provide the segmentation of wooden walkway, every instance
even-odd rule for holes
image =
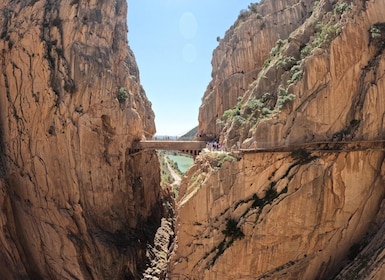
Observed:
[[[334,141],[312,142],[304,143],[300,144],[296,144],[285,146],[263,147],[256,147],[244,149],[239,149],[239,153],[264,153],[287,152],[292,152],[298,150],[305,150],[310,152],[314,151],[325,152],[342,152],[347,151],[370,150],[385,150],[385,140],[362,140],[360,141]]]
[[[309,152],[343,152],[365,150],[378,150],[385,151],[385,140],[363,140],[359,141],[330,141],[312,142],[282,146],[261,147],[241,148],[232,152],[237,154],[258,153],[278,153],[287,152],[289,153],[300,150],[305,150]],[[177,151],[194,156],[197,156],[206,146],[206,141],[174,141],[148,140],[136,142],[130,150],[130,155],[144,150],[164,150]]]

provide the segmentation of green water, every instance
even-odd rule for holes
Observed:
[[[192,157],[185,156],[181,155],[172,155],[168,154],[167,157],[171,158],[170,159],[178,164],[178,167],[181,172],[184,173],[193,165],[194,161]]]

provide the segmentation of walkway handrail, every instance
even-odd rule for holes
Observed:
[[[244,148],[240,148],[238,152],[246,153],[259,152],[271,152],[292,151],[300,149],[320,150],[324,151],[333,148],[332,146],[358,145],[373,144],[384,144],[385,140],[359,140],[355,141],[330,141],[308,142],[298,144],[294,144],[282,146],[260,147]],[[385,147],[381,148],[385,149]]]

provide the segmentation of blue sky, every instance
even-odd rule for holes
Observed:
[[[147,97],[152,103],[152,108],[155,113],[155,122],[158,135],[181,135],[198,125],[198,112],[204,92],[211,79],[211,66],[212,52],[218,45],[217,36],[223,37],[226,30],[234,23],[242,9],[246,9],[249,4],[256,1],[242,0],[128,0],[128,34],[129,44],[134,53],[139,67],[141,83],[145,89]]]

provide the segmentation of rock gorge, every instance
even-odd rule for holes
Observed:
[[[199,115],[199,131],[216,135],[231,153],[201,153],[184,177],[175,204],[175,241],[172,245],[172,210],[166,206],[174,205],[167,191],[160,187],[159,163],[155,152],[129,153],[134,141],[150,137],[155,133],[154,115],[140,82],[139,71],[127,42],[126,1],[45,0],[23,1],[6,0],[1,3],[0,150],[0,277],[6,279],[382,279],[385,275],[383,256],[385,245],[384,160],[385,74],[385,2],[381,0],[266,0],[243,11],[213,52],[213,78],[203,97]],[[168,248],[174,249],[168,257]]]
[[[385,2],[380,0],[360,0],[344,1],[328,0],[314,1],[266,0],[243,11],[213,53],[213,78],[205,93],[199,114],[199,129],[202,133],[215,134],[233,155],[201,153],[183,181],[177,203],[176,244],[169,266],[170,279],[383,279],[385,275],[383,257],[385,245],[384,234],[384,185],[385,87],[384,26]]]

